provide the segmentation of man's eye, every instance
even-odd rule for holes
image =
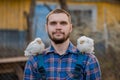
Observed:
[[[59,23],[62,25],[67,25],[67,22],[63,21]]]
[[[54,22],[50,22],[50,25],[56,25],[58,23]]]

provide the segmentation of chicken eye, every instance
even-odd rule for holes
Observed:
[[[81,42],[80,40],[80,44],[83,44],[84,43],[83,39]]]
[[[36,41],[40,44],[41,44],[41,41],[39,40]]]

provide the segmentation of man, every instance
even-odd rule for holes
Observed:
[[[101,76],[99,64],[97,58],[92,54],[84,54],[87,58],[87,60],[83,62],[87,63],[86,64],[84,71],[87,74],[83,75],[86,77],[84,78],[78,76],[75,78],[76,75],[74,73],[76,65],[77,60],[79,55],[79,52],[73,44],[71,43],[69,38],[70,34],[72,31],[71,17],[69,13],[61,9],[56,9],[52,11],[51,11],[46,18],[46,30],[48,34],[50,39],[51,39],[51,46],[45,50],[42,55],[43,55],[43,62],[45,66],[43,67],[46,69],[41,71],[44,72],[45,70],[45,76],[46,80],[86,80],[100,80],[101,78]],[[39,59],[37,58],[38,54],[37,56],[31,56],[27,62],[26,65],[24,73],[24,80],[42,80],[42,78],[38,77],[39,73],[38,68],[38,63]],[[78,72],[77,74],[82,74]]]

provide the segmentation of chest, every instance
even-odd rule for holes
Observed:
[[[74,69],[76,64],[77,58],[77,56],[72,54],[64,55],[61,56],[56,54],[52,55],[54,54],[51,54],[45,57],[45,59],[44,64],[45,62],[45,69],[47,73],[47,76],[50,77],[55,77],[53,78],[57,77],[64,78],[68,76],[70,76]]]

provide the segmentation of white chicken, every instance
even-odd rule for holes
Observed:
[[[80,52],[85,53],[93,53],[94,54],[93,50],[94,52],[94,40],[88,37],[84,36],[83,36],[77,39],[77,47]]]
[[[24,52],[25,54],[23,55],[28,56],[40,54],[44,51],[45,47],[45,46],[41,39],[40,38],[36,38],[35,40],[29,43],[25,51]]]

